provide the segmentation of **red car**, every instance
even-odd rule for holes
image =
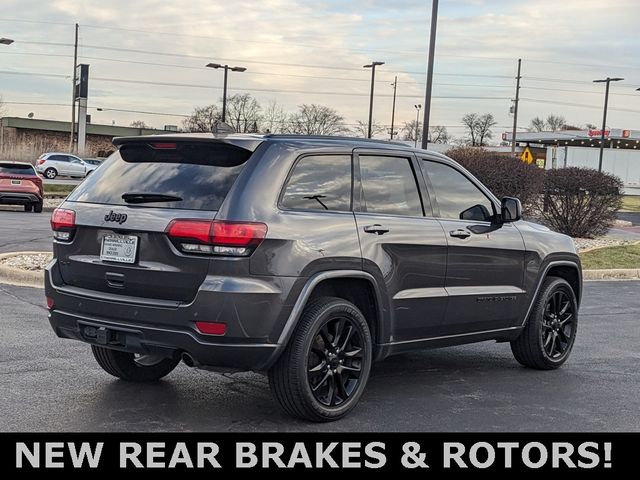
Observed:
[[[37,213],[42,212],[43,206],[43,185],[42,180],[37,174],[33,166],[29,163],[15,162],[0,162],[0,204],[9,205],[24,205],[24,209],[28,212],[33,211]]]

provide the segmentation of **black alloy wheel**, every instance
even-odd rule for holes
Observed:
[[[307,379],[312,392],[316,400],[327,407],[339,406],[349,399],[358,386],[362,371],[363,353],[361,333],[351,319],[341,316],[336,316],[326,321],[317,331],[312,342],[307,361]]]
[[[574,330],[574,313],[571,300],[567,294],[561,290],[557,290],[549,297],[545,306],[544,311],[541,331],[543,348],[550,359],[558,359],[565,355],[568,348],[572,345]]]

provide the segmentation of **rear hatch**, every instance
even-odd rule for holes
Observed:
[[[34,169],[31,165],[27,164],[4,162],[0,162],[0,192],[5,193],[12,192],[21,194],[25,193],[34,194],[42,198],[42,180],[37,175]]]
[[[125,143],[70,195],[62,208],[73,212],[73,225],[69,241],[55,240],[55,251],[63,281],[68,285],[96,291],[142,298],[168,300],[184,303],[192,301],[207,274],[211,256],[182,253],[170,240],[165,232],[173,219],[213,220],[228,193],[252,153],[252,149],[223,142],[155,141]]]

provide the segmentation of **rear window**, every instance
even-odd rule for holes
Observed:
[[[36,173],[34,169],[31,165],[26,165],[7,163],[0,163],[0,174],[25,175],[31,175],[36,176]]]
[[[195,210],[218,210],[252,152],[232,145],[220,143],[208,144],[162,144],[162,148],[154,149],[147,145],[137,144],[123,144],[120,149],[103,162],[101,166],[76,188],[67,199],[71,201],[115,205],[134,205],[140,207],[171,208]],[[122,195],[131,193],[147,196],[154,200],[147,202],[126,203]],[[166,200],[154,198],[162,195]]]

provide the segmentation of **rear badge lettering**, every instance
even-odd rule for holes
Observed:
[[[115,222],[119,224],[123,224],[127,219],[127,214],[114,213],[112,210],[111,212],[105,215],[104,220],[106,222]]]

